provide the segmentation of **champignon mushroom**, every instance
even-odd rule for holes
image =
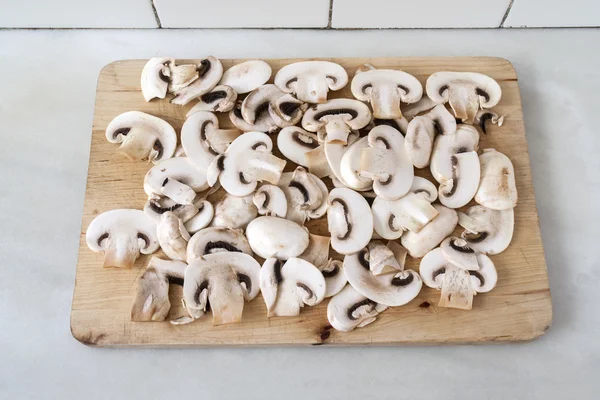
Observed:
[[[267,258],[260,271],[260,288],[267,307],[268,317],[279,316],[297,316],[304,305],[313,306],[319,304],[324,298],[326,288],[325,279],[320,271],[313,264],[298,258],[290,258],[284,263],[276,258]]]
[[[318,104],[311,107],[305,112],[302,121],[302,127],[308,131],[314,132],[318,132],[325,138],[326,142],[337,142],[345,144],[351,131],[361,129],[367,125],[371,119],[371,113],[367,105],[357,100],[340,98],[342,99],[332,99],[323,104]]]
[[[251,132],[255,131],[273,133],[279,130],[279,128],[268,112],[259,112],[253,125],[244,120],[241,110],[241,103],[239,100],[234,107],[229,113],[229,118],[233,125],[244,132]]]
[[[457,237],[452,236],[447,238],[440,244],[440,248],[445,259],[452,264],[460,268],[468,270],[478,270],[479,268],[475,250],[469,247],[466,241]]]
[[[261,60],[249,60],[235,65],[225,71],[219,83],[221,85],[227,85],[231,87],[239,94],[249,93],[267,82],[271,76],[272,70],[269,64]]]
[[[454,231],[458,221],[458,217],[456,211],[435,203],[433,206],[438,212],[438,216],[428,223],[417,233],[409,230],[404,232],[401,238],[401,244],[407,249],[410,256],[414,258],[418,258],[422,257],[429,251],[437,246]]]
[[[273,216],[281,218],[285,218],[287,213],[287,202],[286,195],[280,187],[273,185],[266,184],[259,187],[253,195],[253,202],[257,209],[259,214],[262,215]]]
[[[309,103],[325,103],[327,100],[327,93],[329,90],[336,91],[341,89],[348,83],[348,75],[344,68],[338,64],[326,61],[303,61],[290,64],[280,69],[275,76],[274,83],[283,91],[287,93],[294,93],[299,100]]]
[[[428,202],[432,203],[438,198],[437,189],[433,183],[427,179],[415,175],[410,191],[412,193],[414,193],[424,197]]]
[[[504,121],[505,115],[499,115],[493,111],[487,110],[479,110],[475,116],[474,123],[479,126],[479,127],[484,134],[487,134],[486,122],[490,122],[498,126],[502,126]]]
[[[213,316],[212,325],[218,325],[241,322],[244,305],[244,300],[251,301],[259,294],[260,264],[249,255],[242,253],[220,253],[205,255],[192,261],[185,270],[183,297],[185,306],[192,319],[200,318],[210,307]]]
[[[325,155],[333,176],[339,180],[344,186],[348,186],[344,180],[341,171],[341,162],[343,157],[346,152],[359,138],[358,132],[353,132],[348,136],[347,144],[335,143],[325,143],[323,146]]]
[[[309,237],[308,230],[292,221],[286,219],[268,216],[261,216],[251,221],[246,228],[246,233],[250,246],[255,253],[259,256],[266,259],[272,257],[284,260],[298,256],[304,252],[309,244]]]
[[[206,174],[201,171],[186,157],[179,157],[166,160],[152,167],[146,174],[144,178],[144,192],[151,198],[165,196],[180,204],[193,204],[197,193],[208,189],[208,185],[206,179]]]
[[[495,80],[488,76],[480,73],[460,72],[438,72],[433,74],[427,79],[426,86],[426,92],[430,99],[437,103],[449,103],[456,117],[464,121],[472,122],[480,108],[491,108],[498,104],[500,100],[502,92],[500,86]]]
[[[171,74],[169,81],[168,88],[168,93],[174,93],[188,86],[192,83],[199,78],[199,73],[195,64],[185,64],[183,65],[172,65],[170,70]]]
[[[415,103],[422,97],[423,89],[420,82],[413,76],[403,71],[398,70],[380,69],[376,69],[370,65],[366,65],[367,70],[363,70],[359,69],[352,81],[351,86],[352,95],[359,100],[369,102],[373,109],[373,117],[380,119],[395,119],[403,117],[400,108],[400,103]]]
[[[390,241],[387,245],[378,241],[371,241],[368,245],[368,251],[367,255],[370,271],[375,275],[380,275],[404,270],[405,259],[407,252],[402,246],[394,242]],[[396,253],[390,247],[390,245],[394,246]],[[399,261],[397,257],[401,258]]]
[[[253,256],[253,254],[248,241],[241,230],[221,227],[209,227],[201,230],[194,234],[189,241],[186,253],[188,263],[199,257],[209,254],[213,254],[219,252],[242,252]]]
[[[458,212],[458,222],[465,230],[461,237],[466,240],[468,246],[477,251],[491,255],[499,254],[507,248],[512,239],[514,227],[514,213],[513,209],[501,210],[493,210],[480,205],[476,205],[469,208],[466,213]]]
[[[409,193],[398,200],[386,200],[378,196],[374,200],[372,206],[373,224],[375,232],[383,238],[390,240],[394,240],[400,238],[405,230],[407,230],[417,233],[425,226],[438,216],[438,212],[425,196],[420,195],[413,193]]]
[[[316,219],[322,217],[325,213],[328,206],[327,202],[328,190],[324,182],[301,167],[298,167],[293,173],[283,173],[278,185],[282,190],[285,195],[287,202],[287,207],[286,218],[303,226],[307,219]]]
[[[174,92],[175,96],[170,101],[171,103],[179,105],[185,105],[192,100],[204,94],[209,92],[217,85],[223,74],[223,70],[221,62],[215,57],[210,56],[200,61],[200,62],[196,67],[198,78],[188,85]]]
[[[190,235],[185,228],[181,219],[176,216],[173,212],[165,212],[161,217],[161,219],[157,226],[157,235],[160,246],[167,256],[173,260],[180,261],[186,261],[186,251]]]
[[[175,60],[172,58],[153,57],[145,65],[142,71],[141,78],[141,88],[145,101],[148,102],[155,98],[164,99],[166,96],[171,74],[171,67],[175,65]]]
[[[361,154],[364,149],[369,149],[369,138],[366,136],[359,139],[346,149],[342,157],[339,167],[339,171],[341,175],[340,181],[346,186],[354,190],[361,191],[367,191],[372,189],[373,185],[373,181],[365,176],[361,175]],[[333,165],[331,170],[335,172]]]
[[[214,214],[214,208],[210,202],[206,200],[202,199],[195,203],[198,213],[190,219],[186,221],[184,219],[184,226],[188,233],[193,234],[206,227],[210,224],[213,218]]]
[[[433,151],[431,158],[430,169],[433,176],[437,182],[442,183],[453,178],[455,174],[455,168],[452,157],[457,154],[478,150],[479,134],[474,126],[461,124],[457,128],[456,132],[452,134],[442,135],[437,136],[435,140]]]
[[[86,242],[91,251],[104,253],[104,267],[110,267],[131,268],[140,254],[151,254],[158,250],[159,244],[156,234],[156,224],[143,211],[131,209],[115,209],[103,213],[95,217],[90,224],[86,232]]]
[[[109,142],[114,143],[120,143],[119,152],[123,153],[129,158],[133,160],[142,160],[147,159],[152,162],[156,163],[170,158],[173,156],[177,143],[177,136],[172,126],[167,122],[161,119],[145,113],[137,111],[131,111],[120,114],[111,121],[106,129],[106,137]]]
[[[162,215],[166,212],[172,212],[184,222],[186,222],[194,217],[199,211],[195,205],[184,204],[180,204],[166,197],[160,197],[158,198],[152,198],[148,199],[143,208],[144,213],[150,217],[157,225],[160,221]]]
[[[154,321],[165,321],[171,306],[169,299],[169,288],[170,284],[183,285],[184,275],[187,266],[184,262],[165,260],[152,256],[143,274],[136,279],[136,290],[134,299],[131,310],[131,321],[137,322]]]
[[[309,170],[309,172],[319,178],[324,178],[333,174],[326,157],[325,146],[321,145],[316,148],[305,153],[305,163]]]
[[[480,204],[488,208],[496,210],[503,210],[516,207],[518,198],[515,180],[514,168],[509,158],[505,155],[493,149],[484,149],[479,158],[481,165],[481,181],[475,195],[475,201]]]
[[[371,238],[373,230],[373,218],[368,204],[364,197],[352,190],[347,188],[334,188],[329,194],[327,215],[328,219],[328,228],[331,235],[331,242],[332,248],[341,254],[350,254],[359,251],[367,245]]]
[[[308,109],[308,104],[296,99],[292,94],[286,94],[277,98],[272,98],[269,104],[268,110],[271,117],[276,124],[278,126],[282,128],[293,126],[297,124],[302,118],[304,113]]]
[[[234,89],[229,86],[223,85],[218,85],[208,92],[203,94],[199,97],[199,101],[185,116],[189,118],[193,114],[199,111],[222,112],[227,112],[233,109],[237,99],[237,94]]]
[[[367,298],[354,289],[351,285],[346,285],[343,289],[330,300],[327,307],[327,314],[328,320],[332,327],[338,331],[345,332],[349,332],[357,328],[363,327],[375,321],[380,313],[386,310],[387,306],[376,302]]]
[[[215,209],[212,226],[245,229],[249,222],[257,217],[258,211],[252,200],[252,195],[250,195],[239,197],[227,194],[215,205]]]
[[[282,155],[294,163],[304,167],[308,167],[308,159],[306,158],[306,154],[319,147],[317,136],[302,129],[294,126],[290,126],[282,129],[277,136],[277,145]]]
[[[309,243],[307,247],[303,253],[297,257],[309,262],[319,268],[324,265],[328,263],[329,257],[330,241],[330,237],[325,236],[321,236],[313,234],[309,234]]]
[[[330,259],[327,263],[322,265],[318,267],[322,274],[325,279],[326,285],[325,298],[329,297],[334,296],[342,290],[347,283],[347,279],[344,273],[343,268],[343,263],[342,261]]]
[[[408,104],[402,107],[403,117],[408,119],[409,121],[416,116],[434,108],[438,103],[434,102],[427,96],[423,96],[420,100],[414,103]]]
[[[285,94],[273,84],[267,84],[262,86],[261,86],[251,92],[243,101],[240,109],[243,119],[249,124],[253,125],[262,117],[261,114],[269,115],[269,103],[278,99]]]
[[[469,151],[471,152],[459,153],[451,156],[451,162],[453,170],[453,174],[451,179],[445,180],[439,185],[439,200],[445,206],[451,208],[459,208],[469,203],[477,191],[480,183],[480,167],[479,158],[476,151]]]

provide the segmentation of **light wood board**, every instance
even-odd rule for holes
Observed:
[[[103,256],[88,249],[85,240],[86,229],[94,217],[107,210],[119,208],[142,208],[146,200],[142,185],[144,176],[151,165],[145,162],[132,162],[116,152],[117,146],[105,140],[105,128],[114,117],[125,111],[138,110],[164,118],[179,131],[192,104],[182,107],[170,104],[167,100],[144,101],[140,88],[140,74],[145,62],[141,60],[118,61],[108,65],[101,71],[98,82],[87,185],[71,319],[71,329],[75,338],[85,344],[103,346],[151,346],[160,347],[303,345],[364,345],[465,343],[532,340],[549,329],[552,319],[552,311],[548,280],[531,177],[517,76],[512,64],[502,58],[466,57],[462,58],[349,58],[329,59],[347,68],[350,79],[359,66],[367,62],[379,68],[401,69],[415,76],[424,84],[428,75],[441,70],[482,72],[496,79],[502,87],[502,100],[495,110],[506,116],[503,127],[489,126],[488,135],[482,135],[480,149],[493,147],[508,155],[514,164],[519,200],[516,210],[514,238],[508,250],[493,257],[499,276],[497,287],[493,291],[476,296],[471,312],[437,307],[440,292],[424,287],[417,298],[405,306],[390,309],[381,314],[375,323],[349,333],[340,333],[330,328],[326,316],[327,300],[315,307],[305,307],[297,317],[267,318],[265,306],[261,296],[246,304],[241,324],[212,327],[210,316],[183,326],[175,326],[167,322],[130,322],[130,309],[134,294],[136,277],[142,273],[149,256],[141,256],[132,270],[103,268]],[[169,318],[176,318],[184,313],[180,304],[181,289],[177,286],[170,294],[172,306]],[[327,234],[327,223],[325,218],[308,224],[312,233]],[[273,75],[282,66],[298,60],[290,59],[268,60],[273,68]],[[330,93],[330,97],[351,97],[349,83],[342,91]],[[225,69],[242,60],[222,60]],[[418,260],[410,259],[407,267],[418,270]],[[220,118],[223,127],[232,126],[224,114]],[[431,177],[428,169],[417,170],[417,175]],[[289,162],[286,171],[295,167]]]

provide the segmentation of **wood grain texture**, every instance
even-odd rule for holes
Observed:
[[[261,296],[246,304],[242,324],[213,327],[209,316],[184,326],[174,326],[167,322],[130,322],[130,309],[134,295],[136,277],[141,274],[149,256],[141,256],[131,270],[102,268],[103,256],[88,249],[85,242],[85,231],[94,217],[107,210],[119,208],[142,208],[146,199],[142,186],[144,176],[151,164],[130,161],[115,151],[117,146],[108,142],[104,135],[105,128],[114,117],[125,111],[138,110],[164,118],[179,131],[192,104],[184,107],[175,106],[164,100],[144,103],[139,82],[144,60],[119,61],[108,65],[101,71],[98,82],[86,195],[71,319],[71,329],[75,338],[85,344],[103,346],[152,346],[156,347],[302,345],[334,344],[338,345],[466,343],[504,341],[522,341],[535,339],[549,329],[552,319],[552,311],[548,280],[531,177],[517,76],[512,64],[504,59],[481,57],[459,58],[351,58],[329,59],[344,66],[351,77],[360,65],[370,63],[379,68],[401,69],[416,76],[424,85],[426,78],[434,72],[444,70],[482,72],[499,81],[503,91],[502,101],[494,110],[507,116],[502,127],[490,126],[487,135],[482,135],[480,149],[492,147],[506,154],[514,164],[519,197],[518,205],[515,210],[515,230],[513,240],[507,251],[492,257],[500,276],[493,292],[476,295],[472,312],[437,307],[440,292],[424,287],[417,298],[405,306],[390,309],[380,315],[375,323],[349,333],[340,333],[330,328],[326,316],[327,300],[315,307],[305,307],[297,317],[267,318],[265,306]],[[182,315],[184,309],[180,306],[181,288],[175,287],[170,294],[172,306],[169,319]],[[327,234],[327,224],[325,218],[307,225],[312,233]],[[274,72],[295,59],[268,60]],[[330,93],[331,97],[352,97],[349,84],[342,91]],[[407,267],[417,270],[419,260],[410,259]],[[242,60],[222,60],[225,69]],[[428,169],[416,171],[418,175],[432,179]],[[222,126],[232,126],[224,114],[220,117]],[[286,171],[295,167],[289,162]]]

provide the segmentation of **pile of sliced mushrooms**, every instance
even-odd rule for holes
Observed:
[[[271,66],[262,60],[246,61],[224,71],[220,60],[210,56],[197,64],[179,64],[172,58],[152,58],[142,70],[141,87],[146,102],[170,97],[170,103],[182,106],[194,101],[179,135],[166,120],[133,110],[116,116],[106,130],[107,140],[120,145],[119,151],[134,160],[148,160],[154,164],[144,177],[143,188],[148,198],[143,210],[121,209],[101,213],[89,225],[86,236],[90,250],[104,253],[104,266],[131,268],[140,254],[152,254],[160,248],[170,260],[152,257],[138,279],[131,314],[132,321],[165,321],[170,310],[169,284],[183,285],[184,314],[170,321],[174,324],[187,324],[211,312],[213,325],[239,323],[246,303],[262,293],[269,317],[298,315],[304,306],[315,306],[328,297],[327,318],[334,329],[346,332],[371,323],[389,307],[401,307],[415,298],[424,284],[441,292],[438,306],[471,310],[475,294],[491,291],[497,283],[497,271],[490,256],[503,252],[512,240],[517,195],[513,165],[507,156],[494,149],[479,150],[480,137],[493,124],[501,126],[504,118],[491,110],[501,99],[501,88],[495,80],[481,73],[437,72],[427,78],[424,96],[420,81],[406,72],[365,66],[357,71],[350,84],[354,98],[328,98],[329,92],[341,90],[349,83],[345,68],[329,61],[297,61],[278,70],[271,85]],[[308,221],[326,218],[330,237],[311,234],[305,225]],[[218,114],[226,112],[235,129],[220,128]],[[429,167],[436,183],[415,175],[415,170]],[[407,256],[420,259],[419,272],[405,268]],[[283,172],[288,161],[298,167],[292,172]],[[458,223],[464,230],[460,236],[452,236]],[[219,201],[207,200],[220,192]],[[477,205],[467,206],[474,199]]]

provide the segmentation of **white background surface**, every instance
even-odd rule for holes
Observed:
[[[600,135],[598,131],[600,53],[591,50],[600,40],[600,30],[580,29],[574,30],[332,31],[159,31],[0,31],[0,300],[0,399],[169,399],[438,399],[596,399],[600,388],[600,313],[598,309],[600,266],[598,243],[600,236]],[[554,324],[547,334],[533,343],[438,347],[211,349],[106,349],[85,347],[70,336],[69,320],[87,168],[96,81],[99,70],[110,61],[127,58],[148,58],[157,54],[194,59],[211,54],[221,57],[261,57],[463,55],[485,55],[506,57],[516,65],[523,99],[526,129],[554,307]]]

